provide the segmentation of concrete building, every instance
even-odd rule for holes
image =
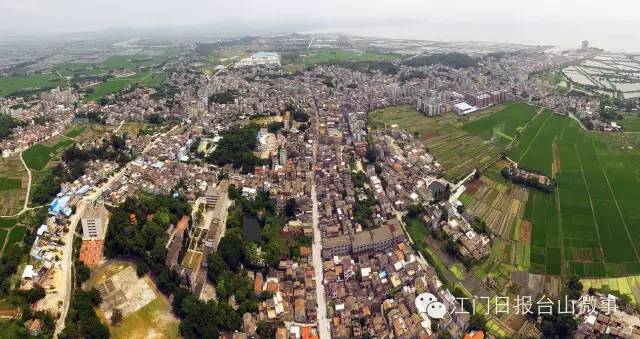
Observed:
[[[87,207],[81,221],[83,233],[82,238],[84,240],[103,240],[105,235],[105,225],[107,221],[107,211],[103,204],[99,204],[95,203]]]
[[[205,197],[206,205],[210,207],[211,206],[215,206],[217,203],[220,196],[218,190],[216,189],[214,183],[210,184],[205,193]]]
[[[322,239],[322,251],[323,257],[327,259],[336,256],[340,256],[349,255],[351,252],[351,240],[348,234],[340,235],[340,236],[325,238]]]
[[[322,254],[325,260],[335,256],[356,255],[367,252],[382,252],[390,250],[397,244],[406,240],[406,237],[401,227],[396,220],[392,219],[387,221],[385,224],[378,228],[371,230],[356,233],[352,235],[346,234],[334,237],[324,238],[322,241]]]

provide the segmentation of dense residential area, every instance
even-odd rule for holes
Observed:
[[[620,170],[636,162],[637,135],[632,133],[636,102],[558,89],[550,79],[558,72],[591,57],[592,49],[554,51],[551,47],[484,43],[438,43],[416,40],[373,39],[331,34],[290,34],[207,41],[101,41],[63,47],[63,61],[39,53],[24,55],[33,62],[22,64],[0,58],[0,282],[0,337],[85,338],[393,338],[640,337],[639,290],[640,259],[636,244],[635,193],[640,181]],[[527,295],[529,310],[516,311]],[[573,312],[552,311],[574,305]]]

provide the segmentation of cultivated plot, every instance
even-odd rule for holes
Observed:
[[[547,194],[532,190],[524,218],[532,223],[531,267],[532,272],[559,275],[575,274],[584,277],[619,277],[640,273],[640,258],[637,245],[640,239],[640,177],[638,171],[640,163],[640,154],[633,146],[621,147],[621,143],[634,144],[627,135],[614,142],[609,135],[584,131],[574,120],[545,111],[533,121],[530,127],[525,131],[509,156],[521,166],[555,177],[558,184],[555,193]]]

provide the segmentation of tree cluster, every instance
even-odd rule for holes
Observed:
[[[58,338],[65,339],[96,338],[96,339],[109,338],[109,329],[101,322],[96,313],[94,307],[98,306],[102,301],[100,294],[95,288],[89,291],[76,290],[71,300],[65,322],[65,328]]]
[[[20,121],[14,118],[9,115],[4,114],[0,114],[0,140],[6,139],[7,138],[12,134],[12,130],[17,127],[19,126],[23,126],[25,124]]]
[[[253,172],[255,166],[268,165],[268,160],[258,158],[253,152],[257,145],[257,141],[256,137],[259,130],[258,125],[252,124],[245,127],[231,129],[221,133],[222,138],[219,142],[215,150],[205,159],[209,162],[219,166],[230,164],[237,169],[241,169],[241,173],[248,173]]]
[[[236,91],[232,90],[229,89],[222,92],[213,93],[213,94],[208,97],[208,102],[210,103],[225,104],[233,103],[238,94]]]
[[[152,196],[148,195],[142,195],[138,198],[130,198],[113,210],[105,240],[104,251],[106,256],[110,258],[122,257],[133,258],[138,262],[138,270],[140,274],[150,270],[157,279],[158,288],[165,294],[170,294],[176,288],[178,279],[175,272],[168,270],[165,266],[166,250],[165,245],[167,241],[166,230],[170,224],[176,224],[181,217],[191,213],[191,207],[183,197],[174,198],[167,195]]]
[[[546,193],[550,193],[554,191],[556,184],[555,180],[551,179],[549,184],[544,184],[539,181],[536,176],[528,177],[513,174],[509,167],[504,167],[501,171],[502,176],[506,179],[514,183],[529,187],[535,188]]]

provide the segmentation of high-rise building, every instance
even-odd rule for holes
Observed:
[[[583,50],[585,50],[589,48],[589,41],[587,40],[583,40],[581,44]]]

